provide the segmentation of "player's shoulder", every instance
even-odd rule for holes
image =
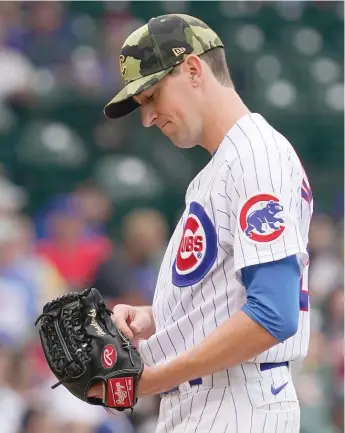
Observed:
[[[294,151],[293,147],[289,140],[263,117],[260,113],[249,113],[241,118],[226,134],[222,142],[220,147],[222,158],[230,162],[230,166],[234,167],[239,164],[244,167],[246,163],[252,164],[255,159],[257,165],[269,159],[283,161],[288,158]]]
[[[266,148],[272,146],[277,138],[276,132],[272,125],[261,115],[257,113],[249,113],[238,120],[230,129],[225,136],[222,145],[225,149],[225,153],[235,155],[239,158],[246,156],[249,153],[258,153],[258,150],[264,147]]]

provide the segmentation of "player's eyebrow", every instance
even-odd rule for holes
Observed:
[[[139,105],[142,105],[148,98],[148,96],[146,94],[142,93],[141,94],[137,95],[134,95],[133,98]],[[140,95],[140,97],[138,96]]]

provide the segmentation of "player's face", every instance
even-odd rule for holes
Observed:
[[[187,67],[182,64],[179,71],[173,73],[164,78],[162,81],[135,97],[136,101],[141,105],[140,110],[141,110],[142,122],[145,127],[156,126],[178,147],[183,148],[189,148],[201,143],[202,131],[202,123],[201,108],[203,105],[201,101],[200,92],[197,92]]]

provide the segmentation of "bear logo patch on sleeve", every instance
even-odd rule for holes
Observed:
[[[242,233],[247,240],[262,244],[274,241],[278,239],[282,235],[286,228],[286,217],[284,214],[284,208],[277,196],[273,194],[263,193],[258,193],[247,200],[242,206],[239,215],[239,225]]]

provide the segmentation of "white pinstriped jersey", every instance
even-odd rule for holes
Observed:
[[[140,350],[144,360],[149,365],[158,364],[170,359],[201,341],[218,326],[243,307],[246,301],[246,292],[241,280],[241,267],[282,259],[295,253],[298,258],[301,272],[301,287],[299,324],[297,333],[283,343],[278,344],[246,363],[211,376],[211,384],[218,380],[241,381],[260,374],[257,363],[301,360],[306,356],[309,340],[308,260],[307,246],[309,226],[313,208],[313,202],[309,183],[299,159],[290,143],[258,114],[250,114],[243,117],[230,129],[212,159],[190,184],[186,194],[186,208],[172,236],[161,265],[153,303],[153,313],[156,325],[156,333],[148,340],[141,342]]]

